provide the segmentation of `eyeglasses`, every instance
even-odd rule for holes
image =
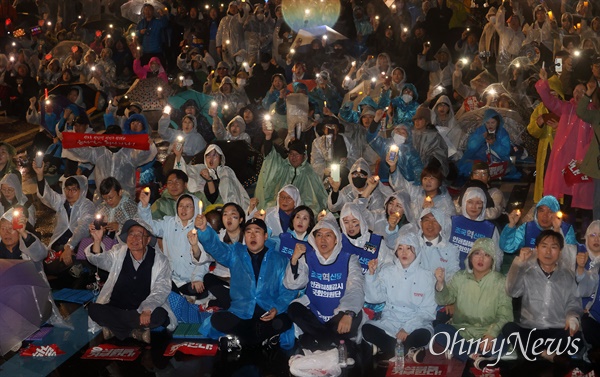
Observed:
[[[478,171],[475,171],[471,174],[474,176],[480,176],[482,177],[489,176],[489,172],[482,170]]]
[[[80,189],[81,188],[73,187],[65,187],[65,191],[72,193],[74,192],[78,192]]]

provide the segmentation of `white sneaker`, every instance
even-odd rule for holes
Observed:
[[[409,360],[411,360],[416,363],[423,363],[426,353],[426,351],[424,347],[421,347],[417,348],[410,348],[406,356]]]

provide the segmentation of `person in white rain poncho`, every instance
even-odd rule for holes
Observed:
[[[226,128],[224,127],[222,122],[220,118],[215,114],[213,117],[213,131],[215,135],[218,140],[241,140],[246,141],[249,145],[251,142],[250,136],[246,132],[246,124],[243,118],[239,115],[237,115],[228,123]]]
[[[373,219],[372,229],[374,233],[383,236],[394,234],[404,226],[414,222],[414,218],[411,210],[410,199],[406,193],[396,192],[386,198],[383,208],[376,208],[375,210],[371,210],[371,215]]]
[[[234,171],[226,165],[225,155],[219,146],[215,144],[210,144],[204,152],[204,164],[188,165],[177,151],[174,168],[184,171],[189,176],[188,189],[192,192],[203,191],[210,203],[224,203],[233,202],[245,209],[249,208],[250,202],[249,195],[237,178]]]
[[[207,143],[202,136],[198,133],[196,117],[187,114],[183,116],[180,129],[176,129],[169,127],[171,122],[170,115],[164,112],[158,123],[158,132],[161,138],[170,143],[169,151],[173,151],[176,148],[182,148],[183,152],[183,155],[190,158],[205,148]]]
[[[554,344],[562,339],[563,344],[572,343],[577,341],[582,346],[581,340],[574,337],[580,329],[580,317],[582,313],[582,303],[577,294],[577,286],[574,274],[569,268],[559,261],[564,245],[564,239],[561,234],[552,230],[544,230],[537,236],[534,249],[527,247],[522,248],[518,257],[514,259],[506,279],[506,293],[513,298],[522,297],[522,303],[519,322],[509,323],[503,328],[502,332],[506,338],[512,333],[519,333],[522,339],[530,339],[525,355],[532,359],[532,344],[539,344],[538,339],[552,339]],[[548,342],[544,342],[544,347],[537,347],[538,352],[543,350],[541,356],[550,361],[557,361],[565,356],[556,355],[556,344],[552,345]]]
[[[307,349],[331,349],[342,340],[348,341],[357,335],[362,316],[362,309],[364,302],[364,279],[357,256],[342,250],[342,235],[333,215],[329,213],[316,226],[307,239],[313,249],[308,249],[298,243],[286,270],[284,284],[288,289],[299,289],[306,288],[305,295],[289,305],[288,314],[292,320],[304,333],[300,339],[300,345]],[[337,276],[336,280],[329,279],[330,276]]]
[[[86,198],[88,183],[86,176],[73,176],[66,179],[63,184],[63,193],[59,194],[51,188],[44,178],[43,167],[39,168],[33,163],[33,169],[36,174],[37,181],[38,197],[43,204],[56,211],[56,224],[47,246],[54,251],[63,251],[59,259],[55,263],[44,265],[50,271],[60,273],[72,265],[76,247],[83,238],[89,235],[88,224],[93,221],[95,208],[92,202]]]
[[[5,175],[0,181],[0,213],[4,213],[7,211],[16,207],[23,207],[30,226],[35,226],[36,218],[36,209],[32,202],[29,201],[23,192],[20,178],[15,173],[11,173]]]
[[[462,156],[462,152],[460,149],[461,140],[465,137],[464,133],[456,121],[454,112],[451,102],[447,95],[441,95],[435,104],[431,113],[431,122],[436,128],[439,133],[442,137],[448,149],[448,158],[454,161],[459,160]]]
[[[97,230],[91,224],[90,232],[94,241],[85,251],[88,262],[110,273],[96,301],[88,306],[89,319],[88,331],[94,333],[102,326],[104,338],[108,339],[115,335],[120,340],[130,337],[150,344],[150,329],[165,325],[170,332],[177,328],[177,320],[170,308],[167,298],[171,290],[171,269],[168,258],[155,248],[156,239],[152,234],[148,225],[140,221],[128,220],[119,236],[122,242],[105,251],[101,241],[104,229]]]
[[[129,148],[115,147],[85,147],[69,149],[63,149],[62,153],[62,157],[82,162],[89,162],[95,165],[94,173],[96,181],[102,181],[103,179],[111,176],[116,178],[121,184],[123,188],[131,197],[135,197],[136,176],[135,172],[138,166],[143,165],[152,160],[156,156],[157,150],[155,145],[152,141],[148,150],[138,150]],[[123,133],[119,126],[113,125],[107,128],[104,134],[109,136],[110,134],[119,135]],[[94,195],[94,200],[99,202],[100,198],[98,191]]]
[[[324,128],[324,135],[318,137],[312,142],[311,157],[310,162],[315,172],[321,177],[325,177],[330,174],[331,164],[339,164],[341,169],[350,168],[356,160],[356,155],[351,142],[348,139],[343,133],[344,129],[337,118],[333,117],[327,117],[323,120]]]
[[[205,289],[198,260],[202,250],[194,231],[194,219],[199,213],[199,199],[189,194],[182,194],[177,201],[177,216],[166,216],[161,220],[153,220],[149,204],[150,193],[142,192],[138,206],[140,217],[151,226],[153,233],[163,238],[162,248],[163,254],[167,256],[172,269],[172,290],[187,296],[206,296]]]
[[[384,245],[382,236],[375,234],[369,230],[372,220],[368,211],[364,211],[360,205],[353,203],[346,203],[343,207],[340,214],[340,226],[342,233],[342,246],[345,251],[358,256],[363,274],[367,274],[369,261],[376,259],[381,260],[385,259],[385,252],[382,248]]]
[[[368,164],[363,158],[359,158],[352,166],[348,175],[349,184],[340,190],[339,189],[341,182],[335,182],[330,176],[329,180],[332,190],[328,198],[328,207],[331,212],[339,212],[346,203],[359,203],[363,209],[375,210],[383,207],[385,198],[384,187],[380,184],[378,179],[371,175],[371,171]]]
[[[367,322],[362,328],[363,339],[379,348],[383,360],[389,359],[394,355],[397,342],[402,342],[408,352],[407,356],[416,362],[422,362],[425,356],[425,347],[429,342],[433,333],[432,323],[436,315],[435,288],[435,280],[433,274],[419,265],[421,250],[417,237],[410,234],[405,234],[397,240],[393,261],[378,268],[378,260],[372,260],[369,264],[368,272],[365,278],[365,299],[370,302],[386,302],[381,319]]]
[[[291,214],[296,207],[303,204],[301,199],[299,190],[294,185],[286,185],[277,193],[277,205],[273,207],[268,208],[264,216],[264,220],[269,230],[270,236],[273,237],[277,236],[287,231],[289,227],[291,216]],[[262,217],[259,211],[254,213],[254,217]]]
[[[244,8],[243,14],[241,13],[236,1],[229,2],[227,13],[221,20],[218,27],[216,35],[216,42],[217,54],[220,55],[221,59],[230,64],[234,63],[233,55],[238,51],[246,48],[244,37],[243,26],[250,13],[251,8],[249,3],[241,3]]]
[[[449,239],[461,252],[460,256],[461,268],[465,269],[465,260],[475,240],[483,237],[492,239],[495,247],[495,270],[499,271],[501,267],[503,258],[503,252],[499,246],[499,242],[500,236],[495,224],[488,220],[485,220],[487,197],[482,189],[478,187],[470,187],[463,193],[462,202],[461,215],[452,216],[452,227]]]

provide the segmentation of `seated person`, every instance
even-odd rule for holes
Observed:
[[[377,235],[369,230],[369,222],[368,212],[364,212],[360,205],[353,203],[346,203],[342,209],[340,215],[340,226],[342,233],[342,247],[344,251],[359,257],[359,262],[361,266],[363,275],[369,271],[368,264],[371,260],[381,260],[384,258],[382,236]]]
[[[388,158],[386,162],[390,167],[390,181],[392,188],[396,191],[406,192],[412,200],[411,205],[411,213],[421,213],[424,208],[435,208],[439,209],[446,214],[451,216],[455,214],[454,204],[448,190],[442,185],[444,178],[440,167],[434,166],[427,166],[422,170],[420,179],[421,185],[419,186],[414,183],[408,182],[396,167],[396,161],[392,161]]]
[[[472,171],[469,180],[465,185],[465,189],[471,186],[480,186],[478,182],[483,183],[487,188],[487,196],[492,199],[493,205],[489,202],[486,203],[485,216],[485,220],[497,220],[503,213],[506,206],[506,200],[501,190],[495,187],[490,187],[489,183],[490,179],[490,172],[489,165],[485,162],[475,162],[472,167]],[[459,214],[461,211],[462,205],[457,197],[455,204],[456,210]]]
[[[313,247],[311,250],[298,243],[286,270],[284,284],[290,289],[305,289],[305,295],[290,305],[288,312],[291,319],[303,332],[299,342],[302,348],[313,350],[318,349],[330,349],[336,347],[341,340],[348,341],[357,335],[362,316],[362,309],[364,302],[364,277],[357,257],[342,249],[342,235],[331,212],[317,223],[307,242]],[[329,279],[333,275],[335,280]]]
[[[250,204],[250,199],[246,190],[239,181],[234,171],[226,165],[225,155],[219,146],[215,144],[209,144],[204,153],[204,161],[202,164],[188,165],[182,157],[180,151],[174,150],[175,157],[176,155],[174,168],[179,169],[187,173],[189,178],[188,187],[192,192],[200,191],[204,193],[208,200],[211,204],[232,202],[236,203],[246,210]]]
[[[287,152],[280,154],[273,146],[273,130],[264,125],[265,140],[263,151],[265,158],[258,179],[255,192],[256,197],[264,208],[274,206],[277,198],[277,194],[285,185],[293,183],[301,191],[302,202],[308,206],[317,213],[326,207],[327,199],[327,194],[323,185],[322,180],[306,160],[306,149],[304,143],[297,141],[290,142]]]
[[[10,173],[5,175],[0,181],[0,213],[4,213],[18,206],[23,208],[29,225],[34,228],[36,219],[35,207],[32,202],[28,200],[23,191],[20,177],[13,173]]]
[[[217,140],[241,140],[246,141],[249,145],[251,142],[250,136],[246,132],[246,124],[243,117],[239,115],[237,115],[230,120],[225,129],[220,118],[218,117],[217,112],[215,107],[211,107],[211,114],[213,118],[212,128]]]
[[[163,114],[158,123],[158,132],[161,137],[170,144],[169,147],[169,152],[173,152],[175,148],[181,149],[183,157],[188,161],[192,159],[195,155],[203,150],[207,144],[203,137],[198,133],[197,128],[196,117],[188,114],[184,115],[181,121],[181,127],[177,129],[169,127],[171,123],[170,114],[164,113]]]
[[[164,255],[168,258],[172,271],[172,291],[188,296],[206,297],[204,286],[200,276],[197,259],[194,255],[200,256],[201,250],[195,235],[192,231],[194,227],[193,220],[199,213],[199,199],[189,194],[183,194],[177,200],[177,216],[165,216],[159,220],[153,220],[149,204],[150,198],[150,192],[140,192],[140,202],[138,206],[141,219],[151,226],[153,233],[163,238],[161,249]]]
[[[137,218],[138,214],[138,208],[136,203],[130,198],[128,193],[124,192],[119,182],[113,177],[108,177],[101,182],[99,189],[103,200],[96,208],[95,220],[100,220],[100,223],[105,223],[106,233],[102,241],[105,248],[110,249],[114,244],[118,243],[117,234],[121,232],[121,228],[127,220]],[[77,255],[77,260],[86,260],[85,256],[84,249],[93,242],[90,237],[86,237],[79,244]]]
[[[449,172],[448,151],[448,147],[442,136],[437,130],[435,126],[431,124],[431,112],[428,107],[420,106],[413,117],[414,126],[410,133],[412,145],[418,153],[424,166],[440,166],[443,176],[447,176]]]
[[[521,216],[520,210],[516,209],[511,212],[508,216],[509,222],[500,235],[499,246],[505,253],[514,254],[523,247],[527,247],[534,248],[536,237],[544,230],[551,229],[562,233],[567,245],[560,258],[565,261],[565,266],[571,269],[575,269],[575,246],[577,243],[573,227],[569,224],[563,221],[556,213],[559,212],[560,206],[556,198],[552,196],[544,196],[536,205],[533,215],[533,220],[524,223],[517,227],[515,227]]]
[[[199,259],[200,267],[199,276],[203,283],[205,292],[209,292],[216,298],[207,302],[202,309],[217,308],[226,310],[231,306],[230,287],[230,282],[231,274],[229,269],[216,261],[209,253],[205,252],[200,255]],[[230,245],[237,243],[245,244],[244,237],[243,226],[245,223],[245,214],[243,209],[238,205],[234,203],[225,203],[220,212],[222,227],[220,228],[211,221],[210,214],[206,213],[209,224],[214,230],[218,232],[219,240],[224,243]],[[210,267],[214,261],[215,269],[209,272]]]
[[[495,262],[494,270],[499,271],[502,265],[503,253],[499,246],[499,234],[495,224],[489,220],[485,220],[485,210],[487,202],[487,198],[483,190],[478,187],[470,187],[464,193],[462,197],[462,210],[460,215],[452,216],[452,226],[449,240],[453,244],[460,250],[460,265],[461,269],[466,269],[465,260],[475,240],[483,237],[493,239],[496,253],[494,260]]]
[[[319,177],[324,178],[331,174],[331,164],[340,164],[340,172],[344,172],[352,166],[356,160],[356,156],[351,143],[347,137],[343,134],[344,128],[336,117],[332,116],[323,119],[322,123],[323,127],[323,134],[312,141],[310,164]]]
[[[420,253],[420,247],[416,236],[406,234],[398,238],[393,261],[378,268],[378,262],[375,258],[368,263],[368,272],[365,278],[365,299],[369,302],[386,302],[380,320],[369,321],[362,328],[363,339],[379,348],[381,359],[387,360],[394,356],[397,342],[401,342],[408,352],[407,357],[418,363],[423,362],[425,355],[425,347],[429,342],[433,333],[432,323],[436,315],[435,288],[435,283],[430,272],[420,267],[418,261]]]
[[[289,258],[291,258],[296,244],[300,243],[309,248],[311,247],[308,243],[308,237],[316,223],[314,213],[309,207],[302,205],[295,207],[290,216],[290,222],[288,230],[272,238],[276,245],[276,249]]]
[[[455,339],[476,340],[481,340],[479,349],[453,347],[452,356],[464,362],[471,356],[475,354],[475,367],[481,371],[487,364],[493,363],[500,355],[503,336],[501,332],[503,326],[513,320],[512,301],[504,289],[506,278],[498,272],[493,271],[495,252],[494,242],[488,238],[481,238],[476,240],[470,251],[467,259],[468,269],[457,272],[448,283],[444,268],[440,267],[435,270],[436,288],[435,298],[439,305],[454,305],[454,315],[449,323],[439,324],[435,327],[436,341],[446,347],[445,341],[448,337],[436,334],[442,332]]]
[[[458,161],[457,166],[459,171],[459,175],[466,177],[470,176],[473,164],[478,161],[500,164],[506,164],[506,168],[503,170],[502,177],[509,179],[519,179],[521,175],[510,161],[510,156],[511,146],[508,132],[503,128],[504,122],[503,118],[499,113],[492,109],[486,109],[482,123],[474,132],[469,135],[467,146],[462,158]]]
[[[261,218],[264,220],[267,225],[271,237],[276,237],[283,233],[287,232],[290,225],[292,213],[296,207],[303,204],[301,199],[299,190],[294,185],[286,185],[281,189],[277,195],[277,206],[267,208],[264,217],[260,211],[254,213],[254,217]]]
[[[600,324],[600,310],[599,301],[600,297],[597,293],[599,281],[600,255],[600,220],[595,220],[588,226],[585,236],[585,248],[586,252],[581,252],[577,254],[577,270],[578,292],[582,298],[583,307],[585,312],[581,320],[582,331],[586,341],[591,345],[591,349],[588,353],[588,357],[592,363],[597,364],[600,360]]]
[[[56,224],[47,247],[54,252],[60,253],[60,257],[52,262],[44,265],[48,274],[59,274],[70,268],[73,264],[79,242],[89,235],[88,226],[94,220],[95,208],[93,203],[86,198],[88,183],[87,178],[83,176],[73,176],[66,179],[63,184],[63,193],[59,194],[51,188],[44,178],[43,168],[45,162],[40,169],[35,162],[32,167],[36,174],[37,182],[37,195],[43,204],[56,211]]]
[[[47,248],[37,237],[26,229],[27,221],[27,216],[19,216],[16,220],[12,209],[4,213],[0,219],[0,259],[14,259],[31,260],[41,270],[42,261],[47,257]]]
[[[128,220],[122,228],[119,238],[123,242],[114,246],[109,250],[105,250],[102,244],[102,238],[105,231],[104,227],[98,230],[92,224],[88,227],[94,241],[85,251],[88,261],[99,268],[109,272],[109,276],[96,301],[88,306],[89,322],[89,332],[95,331],[101,325],[105,341],[115,335],[120,340],[130,337],[150,344],[150,329],[163,326],[172,332],[177,326],[177,321],[170,308],[167,300],[171,287],[171,269],[168,258],[154,248],[156,240],[147,224],[134,220]]]
[[[411,212],[410,199],[405,193],[395,192],[395,193],[387,197],[384,203],[384,207],[381,209],[370,210],[373,221],[372,228],[374,233],[383,236],[390,235],[399,231],[404,226],[415,221]]]
[[[328,180],[332,190],[329,195],[328,202],[328,207],[331,212],[339,212],[346,203],[359,203],[364,210],[374,210],[382,207],[385,198],[383,185],[379,184],[378,179],[375,179],[371,172],[367,162],[363,158],[359,158],[351,167],[348,176],[348,184],[340,190],[341,182],[334,181],[330,176]]]
[[[564,240],[562,235],[556,231],[550,229],[541,231],[535,240],[535,249],[526,246],[520,249],[520,255],[514,259],[506,278],[506,291],[509,296],[522,299],[519,321],[508,323],[502,330],[503,335],[508,339],[511,334],[518,333],[522,339],[530,339],[524,355],[528,361],[537,355],[549,361],[553,362],[570,363],[570,358],[565,354],[559,355],[555,353],[557,349],[555,343],[560,341],[571,353],[576,344],[581,341],[579,332],[582,309],[581,299],[577,296],[577,286],[574,273],[560,261],[564,246]],[[533,344],[539,344],[538,339],[542,340],[543,347],[537,346],[536,354],[532,353]]]
[[[286,288],[283,283],[287,258],[275,250],[265,247],[265,242],[268,238],[267,227],[262,219],[251,219],[246,222],[244,229],[246,244],[237,243],[229,245],[219,241],[217,233],[208,226],[205,216],[199,214],[194,223],[198,231],[198,239],[206,251],[210,250],[212,258],[231,270],[231,307],[227,310],[213,313],[210,322],[213,328],[223,333],[238,337],[241,345],[259,345],[265,340],[273,341],[275,337],[291,328],[292,322],[286,313],[289,304],[297,294],[296,290]]]
[[[166,176],[166,189],[162,192],[161,197],[154,202],[151,207],[153,220],[161,219],[165,216],[176,216],[176,203],[180,195],[186,193],[190,193],[187,188],[188,176],[185,172],[175,169],[169,172]],[[208,201],[202,192],[197,192],[193,195],[197,197],[206,205],[208,205]]]

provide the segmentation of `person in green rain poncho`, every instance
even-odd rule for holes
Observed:
[[[306,159],[306,146],[300,141],[292,141],[288,146],[288,151],[280,153],[273,147],[272,136],[273,130],[266,127],[262,129],[265,134],[265,142],[262,147],[265,157],[258,179],[255,194],[262,208],[268,208],[276,205],[277,194],[282,187],[291,183],[299,189],[303,204],[308,205],[316,214],[327,207],[327,193],[324,188],[323,183]]]

